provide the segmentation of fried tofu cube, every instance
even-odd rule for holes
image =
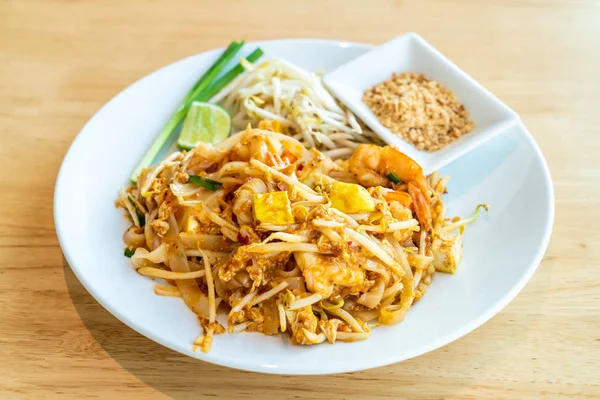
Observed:
[[[193,210],[188,210],[185,214],[183,218],[182,229],[182,231],[189,233],[195,233],[200,231],[201,225]]]
[[[373,199],[367,190],[362,186],[355,184],[336,181],[333,184],[330,193],[330,198],[333,207],[345,213],[357,213],[370,212],[375,210],[375,204]]]
[[[278,225],[282,225],[294,223],[291,207],[287,191],[279,191],[275,192],[254,195],[253,207],[255,219],[256,219],[262,223],[268,223]]]
[[[437,238],[433,241],[431,249],[434,257],[433,264],[437,271],[454,274],[462,258],[462,250],[461,235],[447,235],[447,240],[442,240]]]

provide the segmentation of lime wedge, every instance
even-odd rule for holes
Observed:
[[[193,102],[190,108],[183,124],[179,138],[177,143],[179,147],[188,150],[196,147],[198,143],[203,142],[214,144],[219,143],[229,136],[231,129],[231,119],[229,114],[226,110],[219,106],[211,103],[199,102]]]

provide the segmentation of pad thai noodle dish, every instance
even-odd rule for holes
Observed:
[[[410,307],[424,295],[436,271],[454,273],[462,256],[461,238],[466,224],[474,220],[478,214],[463,220],[447,217],[442,197],[448,180],[435,173],[426,177],[418,163],[394,148],[372,143],[355,117],[334,100],[312,75],[287,64],[272,63],[263,67],[248,67],[213,97],[212,103],[219,102],[234,114],[233,123],[247,124],[243,130],[216,142],[198,141],[192,149],[173,152],[158,164],[141,168],[132,185],[121,190],[117,205],[123,209],[131,226],[124,232],[125,253],[138,273],[155,280],[154,290],[157,295],[180,297],[200,321],[199,334],[194,347],[207,353],[216,334],[249,331],[273,335],[287,333],[293,344],[306,345],[340,341],[348,342],[368,339],[374,326],[400,324]]]

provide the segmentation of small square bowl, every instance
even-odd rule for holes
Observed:
[[[377,47],[373,50],[343,65],[324,76],[323,81],[328,88],[369,127],[387,143],[394,146],[420,164],[426,175],[439,169],[488,140],[512,127],[519,121],[518,115],[416,33],[407,33]],[[454,92],[458,100],[469,112],[469,118],[475,122],[474,130],[436,152],[420,151],[382,125],[362,99],[365,90],[391,77],[393,73],[409,72],[422,73],[429,78],[437,81]]]

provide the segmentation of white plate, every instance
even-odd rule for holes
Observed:
[[[192,342],[201,330],[196,318],[180,299],[160,297],[153,293],[154,282],[137,274],[123,255],[122,233],[127,226],[121,212],[113,206],[120,187],[126,184],[132,170],[194,81],[217,57],[219,51],[210,51],[180,61],[159,70],[133,84],[110,101],[86,124],[66,155],[57,180],[54,203],[56,228],[65,257],[84,286],[107,310],[133,329],[155,341],[184,354],[217,364],[246,370],[286,374],[321,374],[361,370],[397,362],[429,352],[468,333],[500,311],[522,288],[534,272],[544,253],[550,236],[554,213],[554,197],[549,171],[537,145],[524,127],[519,125],[461,158],[442,171],[452,176],[446,201],[451,215],[470,215],[478,203],[487,202],[491,207],[490,213],[468,228],[464,239],[464,259],[455,275],[437,274],[426,295],[409,312],[404,322],[396,326],[375,328],[371,338],[363,342],[328,344],[307,347],[292,346],[285,335],[272,337],[254,333],[245,333],[216,336],[211,353],[192,352]],[[315,40],[279,40],[246,45],[250,49],[259,44],[266,53],[280,56],[311,70],[330,70],[368,51],[372,46],[344,42]]]
[[[330,72],[324,78],[324,83],[333,93],[387,143],[395,146],[419,163],[427,175],[442,168],[458,158],[499,134],[505,132],[520,121],[518,115],[418,35],[414,33],[407,33],[385,43]],[[475,122],[475,129],[444,148],[434,152],[421,151],[386,128],[362,100],[363,93],[369,88],[391,77],[393,73],[412,72],[422,73],[446,86],[455,93],[460,103],[464,104],[469,113],[469,118]]]

